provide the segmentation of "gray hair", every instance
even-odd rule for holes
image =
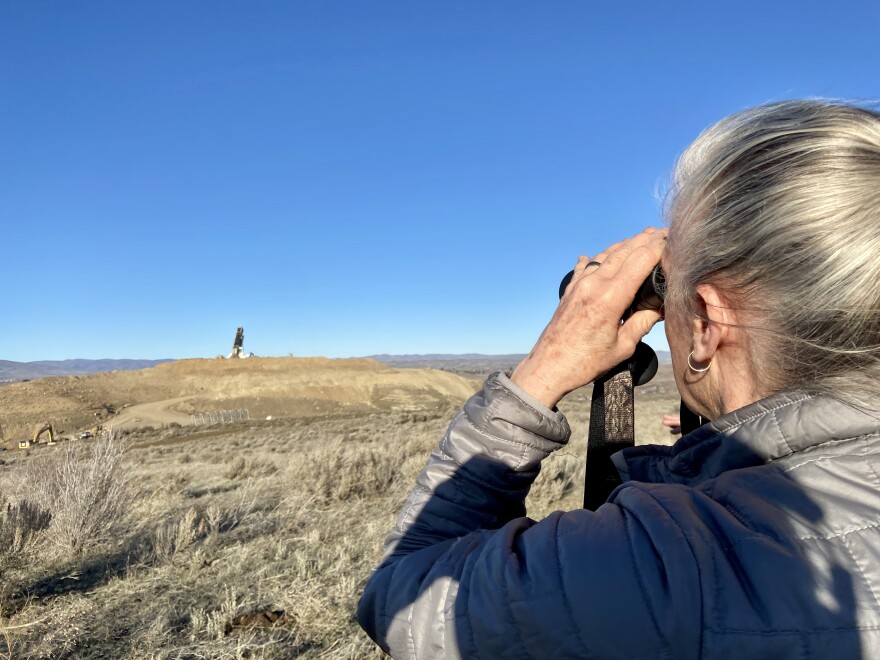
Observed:
[[[880,114],[866,108],[837,101],[801,100],[768,104],[733,115],[706,129],[678,160],[665,210],[670,227],[667,251],[669,267],[667,307],[695,314],[695,287],[705,283],[715,284],[736,311],[747,336],[756,378],[767,394],[788,389],[828,392],[861,403],[880,393]]]

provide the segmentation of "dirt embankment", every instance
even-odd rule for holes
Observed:
[[[31,434],[38,423],[52,422],[61,433],[71,434],[102,422],[120,428],[142,425],[187,424],[194,413],[246,408],[252,418],[320,416],[342,412],[424,409],[466,399],[478,388],[474,382],[451,373],[433,370],[395,369],[369,359],[334,360],[323,358],[250,358],[242,360],[182,360],[139,371],[118,371],[87,376],[53,377],[0,387],[0,426],[3,444],[8,447]]]

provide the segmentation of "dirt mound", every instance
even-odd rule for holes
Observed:
[[[320,416],[342,412],[364,412],[370,410],[412,410],[462,401],[475,391],[474,383],[454,374],[441,371],[392,368],[370,359],[284,358],[250,358],[242,360],[193,359],[177,361],[138,371],[117,371],[86,376],[54,377],[0,387],[0,425],[6,447],[31,433],[36,424],[51,420],[62,433],[73,433],[98,423],[111,424],[116,428],[189,422],[191,415],[206,412],[237,409],[247,410],[251,418]]]

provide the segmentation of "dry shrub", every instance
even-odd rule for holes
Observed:
[[[194,608],[190,610],[190,638],[194,641],[204,634],[210,639],[221,640],[232,630],[233,620],[244,611],[241,595],[227,584],[224,588],[224,597],[219,606],[211,611],[206,611]]]
[[[237,457],[229,464],[227,469],[224,473],[224,475],[227,479],[234,480],[242,476],[245,470],[245,460],[241,457]]]
[[[209,525],[205,518],[195,507],[191,507],[180,519],[173,519],[159,525],[154,531],[152,541],[152,547],[154,559],[160,562],[172,562],[178,553],[187,549],[200,539],[207,535],[209,529]]]
[[[231,480],[248,479],[254,477],[260,477],[269,476],[273,474],[277,471],[277,467],[275,463],[269,460],[253,458],[236,457],[230,463],[224,474],[226,478]]]
[[[16,503],[7,504],[0,514],[0,563],[6,563],[12,560],[19,554],[32,548],[43,535],[51,520],[51,513],[47,510],[34,503],[27,500],[22,500]]]
[[[56,546],[73,555],[78,555],[86,549],[107,539],[113,525],[123,517],[129,505],[128,470],[123,464],[124,444],[112,433],[88,445],[81,443],[67,443],[65,447],[51,456],[31,463],[28,470],[27,481],[33,498],[38,505],[52,512],[52,520],[48,530],[48,537]]]
[[[240,526],[245,519],[261,507],[262,494],[255,489],[253,481],[248,480],[238,493],[237,497],[231,502],[222,506],[214,503],[205,510],[204,517],[209,534],[214,535],[232,530]]]
[[[290,460],[288,471],[288,482],[293,490],[305,490],[321,502],[336,502],[358,497],[373,497],[387,494],[399,479],[407,455],[392,445],[376,446],[369,444],[336,440],[315,447]]]

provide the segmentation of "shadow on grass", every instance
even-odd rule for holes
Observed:
[[[73,557],[63,560],[60,566],[44,577],[31,584],[24,583],[13,587],[7,592],[3,613],[5,617],[12,617],[29,604],[67,595],[87,593],[126,573],[131,565],[142,563],[148,559],[151,547],[149,533],[144,531],[129,539],[118,548],[93,555],[77,558]]]

